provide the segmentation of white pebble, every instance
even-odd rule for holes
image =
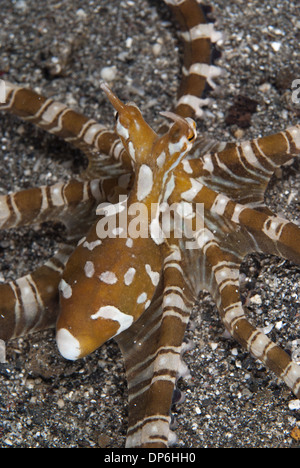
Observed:
[[[152,46],[153,54],[156,56],[160,55],[162,47],[163,46],[159,43],[156,43]]]
[[[84,18],[82,19],[86,18],[87,15],[85,11],[81,8],[80,8],[76,11],[76,15],[80,18]]]
[[[112,66],[110,67],[105,67],[102,69],[100,74],[102,79],[105,81],[109,82],[115,80],[117,75],[117,70],[116,66]]]
[[[132,37],[128,37],[125,42],[126,49],[127,48],[131,48],[132,46],[133,41]]]
[[[295,400],[291,400],[288,404],[290,410],[299,410],[300,408],[300,399],[293,399]]]
[[[57,406],[60,408],[63,408],[65,405],[64,401],[61,399],[60,398],[57,402]]]
[[[282,43],[281,45],[281,42],[275,41],[271,43],[271,45],[274,51],[277,52],[278,52],[281,47]]]
[[[262,300],[260,295],[258,294],[255,295],[250,298],[250,300],[251,302],[258,305],[262,304]]]

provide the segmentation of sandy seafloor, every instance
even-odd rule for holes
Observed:
[[[51,96],[106,124],[113,125],[113,112],[99,88],[102,68],[116,66],[116,78],[112,86],[122,99],[134,100],[154,127],[160,122],[159,111],[172,108],[180,75],[181,49],[171,17],[162,1],[146,0],[125,1],[109,0],[51,0],[44,2],[33,0],[2,0],[0,12],[0,69],[4,79],[30,86],[47,96]],[[7,346],[7,362],[0,365],[0,447],[124,447],[127,421],[127,390],[121,355],[116,344],[110,342],[87,358],[74,362],[65,361],[57,351],[53,330],[9,342]],[[234,447],[287,448],[300,446],[290,434],[300,421],[300,410],[290,410],[289,403],[295,397],[276,377],[234,342],[223,337],[224,330],[211,297],[203,292],[192,316],[192,329],[188,332],[196,347],[185,356],[192,378],[179,384],[187,399],[176,410],[178,447]],[[300,78],[299,54],[300,16],[296,1],[219,0],[213,2],[218,30],[223,32],[223,42],[219,45],[222,55],[217,64],[225,70],[218,80],[218,88],[210,94],[212,102],[204,121],[197,121],[198,130],[220,140],[234,140],[238,137],[249,138],[272,133],[299,121],[299,108],[292,102],[290,84],[292,79]],[[84,163],[82,155],[57,139],[12,117],[0,115],[0,194],[66,179],[80,171]],[[251,319],[288,350],[299,336],[300,267],[276,258],[256,255],[244,261],[241,271],[243,295],[248,301]],[[45,227],[0,232],[0,280],[15,278],[29,271],[52,254],[64,234],[55,227]],[[269,206],[290,219],[299,220],[299,165],[295,163],[276,174],[270,185],[266,199]],[[239,94],[257,101],[258,105],[248,129],[240,131],[237,126],[225,124],[225,116]],[[63,66],[61,72],[55,77],[50,63]]]

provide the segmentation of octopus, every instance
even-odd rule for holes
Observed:
[[[214,348],[215,347],[214,343],[211,343],[211,347]],[[201,413],[201,410],[200,411]],[[229,432],[230,432],[230,431],[229,430]]]

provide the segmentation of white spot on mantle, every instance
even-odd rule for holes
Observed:
[[[137,193],[137,197],[139,201],[140,201],[147,197],[151,191],[153,186],[153,173],[151,169],[148,165],[143,164],[140,168],[138,176]]]
[[[136,269],[132,267],[130,267],[124,275],[124,281],[125,285],[129,286],[132,282],[134,278],[136,271]]]
[[[158,272],[153,271],[150,265],[148,264],[146,264],[145,267],[146,271],[150,278],[153,285],[156,287],[159,281],[160,275]]]
[[[101,273],[99,277],[101,281],[102,281],[107,284],[111,284],[110,285],[114,284],[118,281],[117,277],[114,272],[108,271],[104,271],[106,272]]]
[[[117,333],[115,334],[118,334],[130,327],[133,321],[133,316],[124,313],[120,311],[117,307],[110,305],[106,306],[104,306],[99,309],[95,314],[91,315],[91,320],[95,320],[99,318],[108,319],[119,322],[120,327],[119,328]]]
[[[89,278],[91,278],[94,274],[95,270],[94,265],[92,261],[87,261],[84,267],[85,275]]]
[[[140,294],[137,299],[137,303],[139,304],[143,303],[147,300],[147,296],[146,292],[144,292]]]
[[[63,279],[61,279],[59,286],[59,290],[61,291],[62,295],[65,299],[69,299],[72,295],[72,289],[70,285]]]

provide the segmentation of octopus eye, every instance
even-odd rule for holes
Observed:
[[[187,136],[188,141],[193,141],[195,137],[195,133],[193,132],[191,132],[188,136],[188,138]]]
[[[117,111],[115,114],[115,119],[117,122],[119,115],[119,114]]]

